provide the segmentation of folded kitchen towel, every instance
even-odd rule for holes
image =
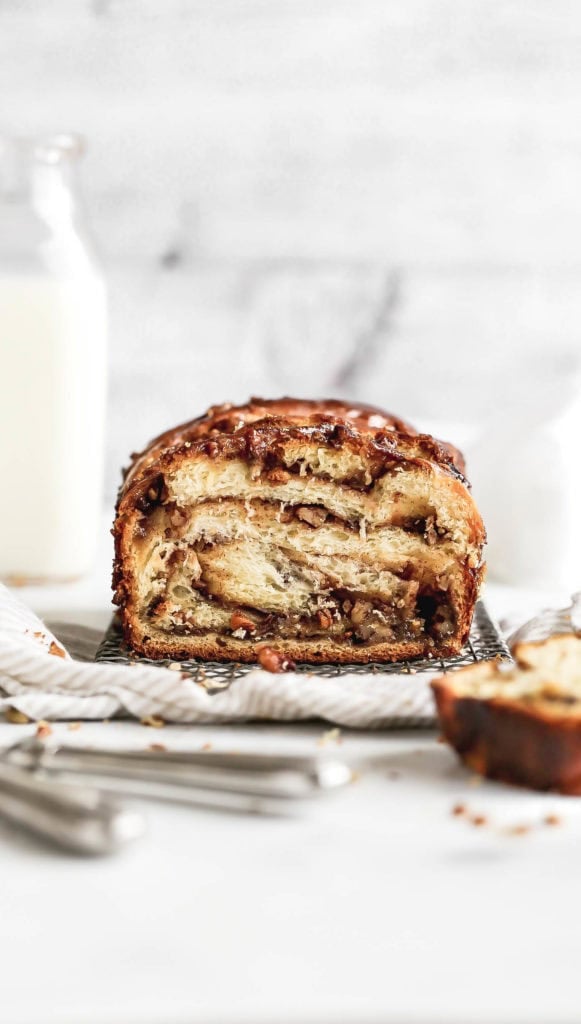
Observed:
[[[72,657],[62,643],[10,590],[0,585],[0,708],[14,707],[32,719],[106,719],[116,716],[133,716],[140,719],[155,715],[170,723],[226,723],[257,719],[287,721],[321,718],[337,725],[364,728],[382,728],[406,725],[429,725],[433,722],[434,710],[429,682],[440,670],[412,674],[345,674],[330,678],[302,673],[272,674],[256,668],[220,692],[210,693],[186,673],[137,661],[131,665],[88,661],[82,648],[80,657]],[[76,639],[84,640],[82,627],[77,638],[73,625],[66,630],[70,648]]]

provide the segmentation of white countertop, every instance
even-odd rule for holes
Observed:
[[[576,886],[581,838],[581,804],[574,799],[532,794],[473,780],[431,732],[343,733],[340,750],[383,751],[392,769],[380,777],[369,776],[291,819],[246,818],[178,807],[148,806],[148,836],[119,857],[100,860],[75,859],[50,850],[5,825],[0,825],[3,889],[0,918],[1,1021],[10,1024],[182,1024],[441,1024],[541,1024],[578,1021],[577,961],[581,938],[581,892]],[[325,725],[165,727],[162,735],[135,723],[85,724],[73,735],[64,724],[54,727],[80,742],[143,745],[163,739],[165,746],[226,748],[314,749]],[[108,617],[108,566],[104,559],[102,572],[80,585],[25,589],[21,595],[48,618],[104,625]],[[497,613],[538,606],[539,595],[491,587],[488,601]],[[458,801],[488,820],[479,828],[450,813]],[[0,743],[6,743],[33,727],[1,724]],[[542,823],[548,813],[560,816],[558,827]],[[532,825],[526,834],[508,834],[511,827]]]

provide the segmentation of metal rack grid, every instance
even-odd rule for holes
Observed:
[[[346,675],[379,675],[405,673],[417,675],[426,672],[433,673],[435,668],[445,671],[498,657],[510,660],[510,652],[495,623],[489,614],[483,602],[479,601],[476,606],[469,639],[461,653],[445,659],[437,658],[390,663],[350,664],[297,664],[295,672],[330,678]],[[235,662],[212,662],[197,660],[181,661],[181,671],[188,673],[195,682],[202,684],[209,693],[222,690],[257,667],[253,664],[247,664]],[[96,655],[97,661],[121,664],[140,663],[161,666],[172,664],[171,660],[153,660],[142,657],[129,650],[125,645],[117,622],[114,617]]]

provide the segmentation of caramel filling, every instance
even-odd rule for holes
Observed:
[[[142,615],[148,631],[171,635],[200,635],[210,633],[254,641],[281,638],[323,638],[351,645],[369,645],[427,638],[442,642],[454,633],[457,620],[455,605],[458,565],[448,536],[433,513],[372,527],[356,517],[344,519],[321,504],[295,504],[262,500],[246,501],[225,497],[182,508],[171,502],[150,511],[136,539],[143,568]]]

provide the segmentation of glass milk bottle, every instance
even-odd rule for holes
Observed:
[[[92,566],[101,521],[106,365],[106,298],[103,278],[93,253],[78,198],[77,167],[83,149],[80,138],[68,135],[39,140],[0,138],[0,477],[4,494],[0,507],[0,578],[9,583],[67,580],[79,577]]]

